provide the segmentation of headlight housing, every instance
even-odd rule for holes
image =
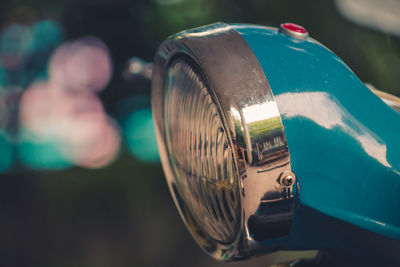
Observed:
[[[155,57],[152,88],[152,104],[155,127],[162,163],[171,193],[186,225],[200,246],[216,259],[223,260],[234,260],[250,256],[261,251],[275,251],[282,245],[283,238],[289,234],[293,215],[293,194],[295,177],[291,170],[289,153],[281,118],[274,97],[259,63],[244,39],[234,30],[226,24],[220,23],[176,34],[161,45]],[[260,244],[267,241],[268,245]]]

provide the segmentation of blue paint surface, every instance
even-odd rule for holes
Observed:
[[[329,50],[310,38],[304,41],[294,39],[280,33],[275,29],[251,25],[238,24],[233,26],[247,42],[260,62],[274,95],[281,113],[291,157],[292,169],[296,175],[299,186],[298,190],[301,203],[328,215],[350,223],[364,229],[400,240],[400,115],[385,104],[364,85],[342,60]]]

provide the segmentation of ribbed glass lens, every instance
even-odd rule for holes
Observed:
[[[204,81],[196,68],[189,61],[177,59],[171,64],[168,70],[165,85],[165,98],[164,107],[167,149],[169,154],[170,161],[176,180],[176,189],[199,227],[216,241],[224,243],[229,243],[234,239],[238,231],[239,201],[239,190],[237,173],[231,146],[216,105]]]

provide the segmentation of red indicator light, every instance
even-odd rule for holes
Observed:
[[[280,32],[284,34],[288,35],[295,38],[301,39],[305,39],[308,35],[308,34],[305,28],[299,25],[292,23],[284,23],[280,25]]]
[[[288,30],[293,31],[299,33],[305,33],[307,32],[304,27],[301,26],[293,23],[285,23],[281,25],[283,26],[282,27]]]

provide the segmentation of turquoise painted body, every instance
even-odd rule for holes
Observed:
[[[233,26],[247,42],[258,59],[276,99],[283,121],[291,158],[292,167],[298,182],[298,191],[300,203],[333,217],[373,232],[400,240],[400,114],[390,108],[369,90],[338,56],[311,38],[303,41],[294,39],[283,34],[274,29],[252,25],[234,24]]]

